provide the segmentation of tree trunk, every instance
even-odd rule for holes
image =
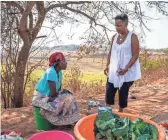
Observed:
[[[16,68],[15,80],[14,87],[14,107],[18,108],[23,106],[24,88],[24,77],[27,61],[29,56],[29,52],[32,44],[36,38],[37,35],[40,30],[45,17],[45,13],[44,2],[37,2],[31,1],[33,2],[29,2],[24,12],[23,13],[21,18],[19,27],[18,32],[24,43],[22,47],[21,46],[21,50],[19,53]],[[32,30],[33,24],[33,18],[31,15],[30,22],[32,23],[29,30],[27,29],[26,28],[28,23],[27,20],[28,16],[31,12],[32,9],[35,4],[36,4],[38,12],[38,18],[36,23],[33,29]]]
[[[29,53],[29,49],[30,51],[31,45],[33,43],[26,42],[22,47],[20,52],[19,53],[16,69],[15,79],[14,88],[14,107],[19,108],[19,107],[23,107],[23,103],[24,91],[24,76],[26,65],[28,59]]]

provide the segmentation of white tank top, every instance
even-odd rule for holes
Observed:
[[[118,71],[121,69],[124,69],[131,59],[132,57],[131,42],[131,38],[133,33],[131,32],[129,32],[126,39],[125,40],[122,44],[117,44],[117,42],[118,34],[116,34],[113,41],[111,55],[109,69],[108,78],[110,83],[113,83],[115,88],[121,88],[124,82],[128,82],[135,81],[141,78],[141,73],[139,59],[137,59],[137,60],[134,64],[129,70],[128,72],[127,72],[123,75],[118,75]]]

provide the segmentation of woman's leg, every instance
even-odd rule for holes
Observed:
[[[107,81],[106,86],[106,98],[105,96],[106,101],[106,105],[109,106],[114,105],[115,101],[115,96],[117,89],[116,87],[115,89],[113,83],[111,83]]]
[[[124,82],[122,86],[119,91],[119,112],[123,112],[124,108],[128,107],[127,106],[128,100],[128,96],[129,90],[133,83],[134,82]]]

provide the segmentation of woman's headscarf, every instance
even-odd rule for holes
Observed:
[[[66,59],[65,58],[63,54],[64,53],[58,52],[56,52],[52,54],[51,55],[49,58],[49,66],[51,66],[55,63],[59,61]]]

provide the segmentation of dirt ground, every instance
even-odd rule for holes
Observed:
[[[137,98],[135,99],[129,99],[129,105],[127,109],[124,111],[126,112],[139,115],[147,119],[152,119],[157,122],[168,119],[168,78],[163,78],[165,79],[160,79],[150,84],[139,87],[132,87],[129,93],[133,95]],[[35,129],[35,124],[33,116],[32,108],[30,105],[29,107],[25,107],[21,108],[2,110],[1,117],[1,129],[4,130],[4,129],[15,130],[21,131],[25,139],[29,138],[31,136],[39,131]],[[88,98],[80,98],[76,97],[77,100],[79,104],[79,107],[81,118],[85,116],[86,116],[87,110],[87,104],[90,99]],[[93,97],[92,100],[98,100],[104,102],[104,94],[101,94],[101,95]],[[59,128],[57,129],[65,131],[72,134],[73,134],[73,127],[72,129],[68,128]],[[117,111],[118,105],[117,107],[117,102],[116,100],[116,105],[112,107]]]

